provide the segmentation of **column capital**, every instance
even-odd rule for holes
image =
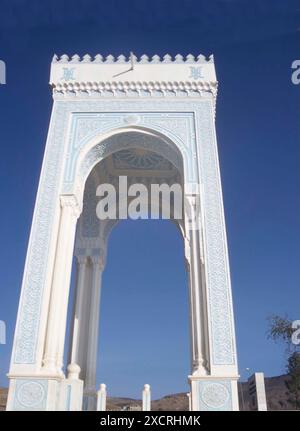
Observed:
[[[194,209],[198,206],[199,206],[200,199],[200,195],[198,194],[185,194],[185,199],[189,205],[190,205],[192,209]]]
[[[98,255],[96,256],[90,256],[90,258],[94,268],[98,267],[99,269],[103,270],[105,266],[105,261],[103,256],[98,256]]]
[[[61,208],[70,208],[72,212],[73,215],[77,218],[79,217],[82,211],[82,205],[79,204],[78,200],[75,195],[61,195],[60,198],[60,202]]]
[[[84,255],[76,255],[75,258],[76,256],[76,260],[78,264],[78,265],[82,266],[86,264],[88,259],[88,256]]]
[[[198,194],[191,194],[189,195],[185,195],[185,208],[184,212],[185,216],[185,227],[187,233],[189,230],[196,231],[200,229],[201,220],[200,203],[200,195]]]

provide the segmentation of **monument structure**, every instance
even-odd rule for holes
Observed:
[[[101,284],[101,278],[106,262],[106,248],[110,232],[119,220],[100,220],[96,215],[98,184],[109,183],[114,185],[118,194],[118,214],[123,213],[122,206],[129,204],[117,186],[119,177],[126,176],[129,184],[143,183],[148,189],[153,184],[181,184],[184,191],[183,215],[180,220],[173,220],[178,226],[183,237],[186,265],[189,278],[191,369],[189,377],[191,410],[238,410],[237,382],[238,378],[230,278],[215,125],[215,114],[217,83],[213,58],[186,56],[142,57],[84,56],[54,56],[51,66],[50,82],[54,100],[29,241],[9,373],[10,382],[7,410],[65,410],[96,409],[97,391],[96,370]],[[66,324],[73,256],[76,261],[76,286],[68,364],[64,363]]]

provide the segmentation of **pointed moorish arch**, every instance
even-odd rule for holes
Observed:
[[[182,157],[174,144],[166,143],[162,139],[149,132],[124,130],[105,138],[101,142],[101,148],[105,148],[99,157],[99,143],[89,147],[81,159],[81,165],[89,166],[89,173],[85,180],[84,192],[79,193],[83,198],[83,210],[78,222],[75,246],[76,270],[75,307],[72,325],[72,334],[71,349],[69,353],[69,363],[75,363],[79,365],[81,370],[80,377],[84,382],[84,408],[88,410],[94,410],[96,403],[96,373],[101,281],[106,262],[106,258],[109,234],[120,220],[98,220],[96,214],[96,206],[99,199],[96,195],[97,186],[102,183],[109,183],[115,186],[118,192],[116,206],[117,214],[120,207],[126,210],[130,200],[127,196],[120,197],[117,182],[120,175],[125,174],[129,185],[138,182],[149,189],[152,183],[161,183],[171,185],[178,182],[183,186],[183,166]],[[184,216],[179,220],[173,220],[183,235],[184,232]],[[168,196],[162,196],[159,202],[154,202],[159,213],[160,207]],[[80,164],[76,172],[82,172]],[[114,157],[118,163],[114,166]]]

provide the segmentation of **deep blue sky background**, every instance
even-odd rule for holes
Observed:
[[[240,372],[243,378],[247,377],[246,366],[253,371],[264,371],[268,377],[284,372],[283,348],[266,339],[267,315],[288,313],[292,318],[299,319],[300,232],[299,227],[300,87],[291,83],[291,62],[300,58],[300,5],[298,1],[267,0],[171,1],[90,1],[84,0],[42,2],[38,0],[24,1],[0,0],[0,57],[7,63],[7,85],[0,86],[1,200],[0,226],[1,234],[0,263],[0,319],[7,322],[7,346],[0,345],[0,385],[7,385],[6,374],[8,367],[26,249],[51,107],[51,95],[48,84],[50,62],[53,54],[128,54],[131,49],[136,54],[214,54],[219,85],[217,112],[217,129],[229,246]],[[113,395],[139,396],[142,385],[146,382],[152,384],[154,396],[187,390],[186,377],[189,371],[189,336],[186,280],[181,239],[174,226],[167,222],[122,222],[112,233],[103,289],[99,371],[99,382],[104,381]]]

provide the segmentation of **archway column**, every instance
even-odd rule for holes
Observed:
[[[85,386],[84,393],[87,401],[86,406],[87,410],[96,410],[96,375],[97,359],[98,341],[100,310],[101,284],[103,270],[104,270],[104,257],[99,255],[91,257],[92,266],[91,287],[91,295],[89,319],[88,334],[87,346],[86,367]]]
[[[67,311],[72,263],[73,252],[75,236],[76,223],[81,211],[76,198],[72,195],[60,196],[61,213],[56,255],[51,293],[47,327],[45,345],[45,350],[43,362],[43,369],[45,373],[52,375],[63,375],[62,367],[67,315]]]
[[[231,371],[235,368],[226,364],[215,365],[213,353],[217,348],[222,348],[221,341],[219,346],[213,339],[211,331],[211,324],[220,321],[220,316],[209,308],[211,304],[209,296],[214,292],[215,287],[212,283],[212,273],[208,274],[208,266],[213,264],[218,268],[222,267],[222,260],[218,259],[216,254],[210,255],[210,263],[208,259],[208,246],[216,239],[211,234],[206,238],[208,220],[207,213],[204,213],[204,194],[201,184],[198,191],[195,195],[186,195],[185,222],[185,251],[189,277],[191,332],[191,345],[192,367],[189,382],[191,386],[190,407],[191,411],[212,410],[238,410],[237,387],[237,376]],[[220,253],[224,252],[224,243],[219,245]],[[225,283],[221,288],[225,290]]]
[[[197,196],[190,195],[186,197],[186,214],[185,227],[186,231],[185,246],[185,250],[189,280],[190,321],[191,335],[191,343],[192,375],[206,376],[209,371],[209,366],[208,353],[206,344],[207,336],[207,319],[205,292],[204,268],[202,264],[203,260],[201,254],[201,238],[200,225],[197,210]]]
[[[83,363],[82,359],[84,351],[84,344],[83,346],[86,331],[87,305],[87,291],[86,293],[88,282],[88,255],[76,255],[76,280],[74,313],[72,321],[72,330],[69,359],[70,363],[75,363],[81,366],[81,372],[83,372],[82,363]]]

